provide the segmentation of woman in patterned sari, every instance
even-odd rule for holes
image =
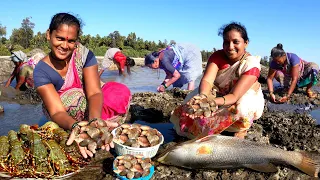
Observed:
[[[223,50],[216,51],[210,57],[203,77],[199,87],[192,92],[186,97],[185,102],[174,111],[170,119],[173,123],[178,134],[189,138],[193,138],[203,133],[214,134],[218,134],[224,131],[234,132],[236,137],[242,138],[246,135],[247,131],[251,126],[254,120],[258,119],[262,114],[264,106],[264,99],[260,85],[257,80],[260,74],[260,57],[252,56],[245,50],[249,42],[245,27],[238,23],[233,22],[221,28],[219,34],[223,36]],[[192,101],[189,100],[197,94],[203,99],[208,99],[215,102],[219,108],[208,117],[196,116],[192,114],[188,114],[184,107]],[[217,97],[213,96],[214,87],[222,97]]]
[[[127,111],[131,95],[129,89],[124,85],[115,82],[107,83],[101,88],[100,85],[100,79],[98,75],[98,67],[96,58],[92,52],[77,42],[80,30],[80,21],[72,15],[65,13],[57,13],[52,19],[46,35],[51,47],[51,52],[42,60],[36,66],[34,72],[34,83],[37,90],[43,101],[44,109],[47,118],[55,122],[61,127],[67,130],[72,130],[69,141],[73,141],[75,128],[80,126],[76,125],[78,121],[91,121],[97,118],[117,121],[118,117],[124,115]],[[79,147],[82,154],[85,157],[94,155],[85,147]],[[107,126],[115,127],[119,124],[115,122],[107,121]],[[110,147],[107,145],[104,147],[108,150]],[[87,138],[84,133],[81,137]]]

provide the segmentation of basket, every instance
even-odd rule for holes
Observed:
[[[131,147],[117,143],[118,142],[113,141],[114,145],[115,153],[116,151],[117,155],[123,155],[127,154],[136,155],[143,155],[143,157],[147,158],[151,158],[155,156],[156,155],[159,148],[162,143],[163,145],[164,139],[163,135],[159,132],[161,135],[159,144],[158,144],[154,146],[142,148],[137,148]],[[112,135],[115,136],[115,132],[119,127],[112,131]]]

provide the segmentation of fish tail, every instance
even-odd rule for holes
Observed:
[[[302,161],[294,166],[296,167],[307,174],[314,177],[318,177],[318,176],[320,169],[320,155],[315,153],[307,152],[301,152],[302,157]]]

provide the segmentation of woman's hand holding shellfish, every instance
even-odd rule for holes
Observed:
[[[98,148],[104,149],[108,151],[112,148],[114,147],[112,140],[113,138],[111,132],[114,128],[118,126],[118,123],[113,122],[105,121],[99,118],[95,118],[94,120],[90,121],[81,121],[77,123],[76,123],[75,127],[73,127],[69,138],[67,142],[67,145],[71,145],[74,140],[78,143],[80,151],[83,157],[86,158],[90,156],[91,158]]]
[[[207,117],[211,117],[218,108],[216,102],[212,99],[207,98],[207,96],[203,94],[199,94],[195,96],[188,101],[184,108],[185,114],[187,116],[188,116],[193,119],[198,117],[202,118]]]

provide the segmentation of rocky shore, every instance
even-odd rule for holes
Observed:
[[[319,107],[320,103],[320,94],[315,98],[307,98],[304,89],[297,89],[290,100],[286,105],[281,105],[270,103],[266,86],[265,81],[267,70],[265,67],[259,80],[261,82],[263,91],[265,95],[265,108],[263,116],[255,122],[253,126],[249,131],[246,139],[272,145],[290,151],[294,150],[314,152],[320,153],[320,128],[310,114],[311,110]],[[247,169],[209,170],[188,170],[181,168],[155,163],[155,173],[152,179],[209,179],[291,179],[314,179],[292,167],[278,166],[279,171],[275,173],[262,173]],[[165,93],[137,93],[133,94],[128,122],[133,122],[136,120],[143,120],[150,123],[155,122],[169,122],[170,114],[175,107],[182,103],[183,99],[188,93],[188,91],[173,88]],[[70,179],[116,179],[112,170],[113,153],[99,151],[95,156],[93,164],[71,177]],[[13,93],[14,89],[10,92],[3,91],[0,97],[0,101],[10,101],[24,104],[28,103],[32,104],[41,103],[40,99],[34,90],[32,90],[22,93]],[[163,145],[158,152],[160,152],[173,145],[187,139],[180,137],[176,137],[174,141]],[[4,89],[0,88],[1,92]]]

